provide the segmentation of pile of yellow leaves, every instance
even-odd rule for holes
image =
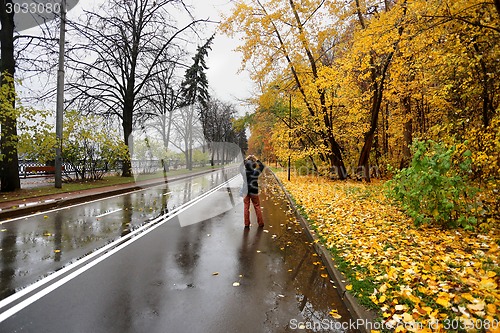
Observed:
[[[305,213],[317,235],[336,255],[336,261],[345,261],[351,272],[351,292],[373,304],[379,311],[382,320],[386,326],[400,332],[411,331],[419,332],[472,331],[500,332],[500,231],[495,226],[486,234],[473,233],[460,229],[450,230],[433,227],[414,228],[412,221],[385,198],[381,184],[365,184],[357,182],[337,182],[311,176],[292,177],[291,182],[284,182],[285,187]],[[372,290],[366,290],[367,281],[371,282]],[[357,283],[362,282],[365,289],[356,288]],[[281,179],[287,178],[278,173]]]

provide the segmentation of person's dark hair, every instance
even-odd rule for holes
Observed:
[[[250,160],[245,160],[245,168],[248,170],[252,170],[256,168],[256,163]]]

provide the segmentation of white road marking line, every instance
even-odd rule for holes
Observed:
[[[167,216],[161,216],[151,221],[147,224],[131,233],[115,241],[68,266],[58,271],[1,301],[0,302],[0,308],[4,307],[22,297],[39,288],[73,269],[77,268],[77,270],[48,286],[0,314],[0,322],[4,321],[15,314],[66,283],[99,263],[125,247],[130,245],[136,241],[167,222],[206,197],[216,192],[238,176],[234,177],[209,191],[171,211]],[[79,268],[76,267],[103,253],[103,255]],[[137,234],[137,236],[130,240],[117,246],[114,243],[126,241]]]
[[[2,223],[8,223],[23,219],[27,219],[28,218],[59,211],[76,207],[83,205],[101,201],[108,199],[119,197],[128,194],[132,194],[150,189],[151,188],[144,188],[146,189],[141,189],[125,193],[115,195],[99,199],[92,200],[79,203],[72,205],[59,208],[55,208],[53,209],[35,213],[32,214],[19,217],[2,221]]]
[[[111,211],[95,216],[98,218],[112,214],[123,210],[124,209],[117,209],[112,211]]]
[[[5,220],[0,222],[0,224],[13,222],[18,220],[25,219],[36,216],[49,213],[55,212],[61,210],[68,209],[79,206],[96,202],[102,201],[107,199],[119,197],[124,195],[133,194],[139,192],[149,190],[158,187],[162,187],[166,184],[161,184],[157,185],[154,185],[150,187],[144,188],[129,192],[115,195],[107,197],[79,203],[72,205],[40,212],[35,213],[28,215],[10,219]],[[185,179],[173,179],[172,182],[184,180]],[[197,175],[192,178],[199,176],[204,176],[202,175]],[[54,201],[56,199],[51,199]]]

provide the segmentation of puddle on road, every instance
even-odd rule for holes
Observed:
[[[281,253],[284,267],[288,275],[288,279],[286,283],[292,285],[295,290],[295,297],[300,314],[286,327],[286,331],[294,331],[298,328],[308,332],[357,332],[352,330],[335,329],[342,323],[350,324],[353,320],[351,314],[349,313],[329,276],[327,271],[320,258],[314,250],[313,245],[308,239],[306,232],[296,218],[283,192],[272,176],[267,175],[266,181],[261,190],[261,196],[264,218],[267,223],[264,232],[269,234],[274,245],[272,251]],[[333,309],[334,315],[330,314]]]

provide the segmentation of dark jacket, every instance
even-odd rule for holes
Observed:
[[[258,179],[264,169],[264,164],[258,160],[254,162],[250,160],[245,160],[242,165],[240,169],[244,179],[246,189],[246,193],[243,195],[258,195],[259,191]]]

